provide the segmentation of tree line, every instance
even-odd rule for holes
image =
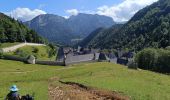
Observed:
[[[45,39],[39,36],[35,31],[28,28],[21,22],[16,20],[13,18],[11,18],[1,13],[0,14],[0,43],[9,42],[24,42],[24,41],[36,43],[44,43],[45,41]]]

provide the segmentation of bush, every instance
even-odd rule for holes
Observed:
[[[39,51],[39,49],[35,47],[34,46],[32,52],[34,53],[38,53]]]
[[[25,52],[22,50],[18,49],[15,51],[15,55],[17,55],[21,57],[27,57],[28,55],[29,54]]]
[[[149,70],[153,70],[156,65],[156,64],[158,60],[158,56],[159,56],[156,49],[154,49],[148,48],[150,49],[145,49],[138,53],[135,58],[135,62],[137,63],[139,68]]]
[[[150,70],[163,73],[170,73],[170,50],[167,50],[167,48],[165,49],[145,49],[138,53],[135,58],[135,62],[137,63],[139,68],[143,69]]]
[[[49,46],[48,53],[48,57],[51,58],[56,55],[57,49],[56,51],[56,47],[52,44],[47,45]]]
[[[164,73],[170,73],[170,51],[168,50],[159,50],[160,55],[158,59],[157,66],[155,68],[156,71]]]

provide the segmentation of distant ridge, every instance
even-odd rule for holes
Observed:
[[[80,13],[76,16],[71,16],[70,18],[66,19],[63,17],[56,15],[50,14],[46,14],[38,16],[32,20],[27,22],[25,22],[25,25],[29,26],[30,28],[35,30],[37,32],[42,36],[47,38],[48,40],[52,42],[56,42],[60,44],[64,44],[68,45],[72,44],[72,41],[73,39],[78,40],[87,36],[93,31],[101,27],[105,27],[107,28],[115,24],[115,23],[112,18],[104,16],[98,15],[86,14]]]

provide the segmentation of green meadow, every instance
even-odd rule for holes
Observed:
[[[75,82],[94,87],[98,88],[103,89],[111,90],[120,92],[124,95],[130,96],[132,100],[170,100],[170,76],[152,72],[143,70],[133,70],[129,69],[126,67],[121,65],[110,63],[101,62],[99,63],[85,63],[69,66],[68,67],[58,66],[35,65],[25,64],[21,62],[12,61],[6,60],[0,60],[0,99],[2,100],[8,92],[11,85],[15,84],[19,87],[19,91],[21,95],[24,95],[28,93],[31,94],[35,93],[35,99],[38,100],[48,100],[48,89],[49,81],[47,81],[51,78],[56,77],[63,81]],[[53,82],[52,83],[52,84],[57,85],[59,85],[57,80]]]
[[[23,47],[22,47],[13,52],[6,53],[6,54],[11,55],[22,57],[28,57],[29,55],[33,55],[37,58],[35,59],[42,60],[53,60],[53,61],[57,58],[54,56],[50,58],[49,58],[48,54],[50,49],[49,46],[25,46]]]

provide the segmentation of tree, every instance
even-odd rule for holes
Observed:
[[[49,46],[48,55],[49,58],[51,58],[56,55],[56,51],[57,53],[56,48],[53,44],[50,43],[48,46]]]
[[[6,35],[5,36],[5,32],[4,28],[0,27],[0,41],[1,43],[6,42],[7,38],[8,39]]]

